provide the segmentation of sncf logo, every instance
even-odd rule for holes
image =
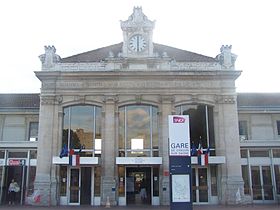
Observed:
[[[175,117],[177,116],[173,117],[173,123],[184,123],[185,122],[185,118],[181,117]]]

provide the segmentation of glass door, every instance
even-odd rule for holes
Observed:
[[[274,199],[273,192],[272,179],[271,174],[271,170],[270,166],[251,166],[252,186],[253,200],[258,201],[267,201],[272,200]]]
[[[69,189],[69,204],[72,205],[80,205],[80,187],[81,183],[80,176],[80,169],[78,168],[70,168],[69,174],[70,172]]]
[[[193,202],[196,203],[208,203],[208,197],[209,193],[208,192],[208,181],[207,172],[207,168],[193,168],[192,171],[192,180]]]

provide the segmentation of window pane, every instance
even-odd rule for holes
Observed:
[[[60,169],[60,196],[66,196],[67,184],[67,167],[65,166],[61,166]]]
[[[25,118],[20,116],[7,116],[5,120],[3,131],[3,141],[25,141],[26,139],[26,131],[27,127],[25,123]]]
[[[125,195],[125,167],[123,166],[118,166],[118,172],[119,182],[119,186],[118,190],[119,196],[120,196],[124,197]]]
[[[277,132],[279,136],[280,134],[280,120],[277,120]]]
[[[153,150],[157,150],[153,152],[153,157],[158,156],[158,113],[157,115],[158,109],[156,107],[152,107],[152,138]]]
[[[250,157],[269,157],[269,151],[267,150],[250,150]]]
[[[30,153],[30,158],[33,159],[37,159],[37,151],[35,150],[31,150]]]
[[[27,158],[27,152],[9,152],[8,154],[8,158]]]
[[[95,155],[100,156],[102,148],[101,147],[102,143],[101,128],[101,123],[102,119],[101,112],[101,107],[83,105],[81,106],[73,106],[65,108],[64,111],[63,131],[62,146],[67,145],[69,149],[75,149],[76,152],[79,151],[81,156],[93,156],[93,152],[95,149]]]
[[[63,126],[63,131],[62,146],[64,145],[68,145],[68,141],[70,130],[70,107],[68,107],[64,109],[64,113]]]
[[[37,122],[30,122],[29,129],[29,141],[37,141],[38,139],[38,127],[39,123]]]
[[[95,138],[98,139],[102,139],[101,132],[101,126],[102,128],[101,124],[102,120],[101,117],[102,119],[101,112],[101,108],[99,107],[95,107]]]
[[[273,157],[275,158],[279,158],[280,156],[280,149],[273,149]]]
[[[247,150],[242,150],[240,151],[241,155],[241,158],[247,158]]]
[[[0,158],[3,159],[4,159],[5,155],[5,151],[4,150],[0,150]]]
[[[72,107],[71,108],[71,115],[70,119],[71,125],[71,140],[70,147],[74,149],[80,149],[82,145],[85,149],[93,149],[93,138],[94,118],[94,110],[92,106],[74,106]]]
[[[208,112],[208,124],[209,138],[210,148],[215,148],[215,142],[214,125],[214,120],[213,107],[209,106],[207,106]],[[216,154],[215,150],[211,150],[210,153],[211,156],[215,156]]]
[[[153,196],[159,196],[159,168],[155,167],[153,169]]]
[[[119,149],[124,149],[125,141],[124,142],[125,136],[125,109],[126,108],[122,107],[120,108],[119,109]]]
[[[217,166],[211,166],[211,195],[213,196],[217,196]]]
[[[158,110],[156,107],[143,105],[139,106],[135,105],[128,106],[119,108],[119,156],[122,157],[126,155],[129,156],[152,156],[150,155],[158,156]]]
[[[101,194],[100,195],[101,183],[101,167],[95,167],[94,172],[94,196],[100,196]]]
[[[242,169],[242,175],[244,182],[244,194],[248,194],[249,196],[250,192],[249,179],[249,173],[247,164],[245,167],[243,164]]]
[[[191,143],[198,147],[199,144],[201,144],[203,148],[208,148],[208,146],[212,147],[210,148],[215,148],[214,137],[214,133],[213,112],[213,108],[209,106],[209,107],[204,105],[188,104],[190,105],[185,105],[179,106],[180,108],[176,107],[176,113],[184,115],[189,115],[190,123],[190,139]],[[209,140],[210,145],[209,146],[207,142],[207,138],[208,136]],[[206,116],[208,116],[208,122],[206,122]],[[208,127],[208,135],[207,132],[207,125]],[[207,112],[206,114],[206,110],[207,108]]]
[[[208,188],[207,173],[207,169],[203,168],[198,168],[199,185],[199,202],[208,202]]]
[[[144,148],[146,149],[150,148],[151,145],[150,140],[150,124],[149,107],[147,106],[128,106],[127,109],[127,138],[128,148],[132,149],[132,145],[131,144],[132,139],[143,139],[144,144]]]
[[[34,190],[34,184],[36,172],[36,166],[30,166],[29,169],[29,175],[28,184],[27,195],[32,195],[32,194]]]
[[[280,165],[275,165],[274,168],[275,176],[276,184],[276,188],[277,194],[280,194]]]
[[[239,121],[239,131],[240,141],[248,140],[248,132],[247,121]]]

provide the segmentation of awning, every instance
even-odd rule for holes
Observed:
[[[100,164],[100,158],[98,157],[80,157],[80,165],[96,165]],[[69,165],[69,157],[63,157],[61,158],[57,156],[54,156],[52,162],[54,163],[52,164],[65,165]]]
[[[208,163],[209,165],[213,164],[211,165],[220,164],[224,164],[225,162],[225,156],[209,156],[208,159]],[[196,156],[192,156],[194,157],[191,157],[191,163],[194,165],[198,164],[198,160]]]
[[[116,164],[119,165],[158,165],[162,164],[162,157],[116,157]]]

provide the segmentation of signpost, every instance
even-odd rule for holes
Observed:
[[[169,157],[170,183],[170,187],[171,191],[170,200],[170,210],[192,210],[192,201],[191,176],[192,172],[191,165],[191,148],[190,144],[189,123],[189,115],[168,115],[169,133]]]

